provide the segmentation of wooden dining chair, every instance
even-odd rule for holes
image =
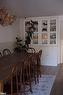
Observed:
[[[40,51],[37,53],[37,74],[39,77],[39,74],[41,78],[41,60],[42,50],[38,50]]]
[[[36,77],[37,79],[36,75],[37,77],[36,70],[37,60],[34,53],[33,54],[32,53],[30,57],[31,69],[31,74],[32,78],[36,85],[37,82],[36,79],[37,81]]]
[[[32,53],[32,58],[31,56],[32,60],[32,66],[34,67],[33,72],[34,70],[35,83],[39,82],[39,75],[41,78],[41,60],[42,50],[39,50],[39,52]]]
[[[10,55],[11,53],[12,52],[8,49],[3,49],[3,56]]]
[[[31,76],[32,79],[35,83],[36,85],[37,81],[37,61],[36,52],[34,48],[29,48],[30,51],[26,52],[28,53],[31,65],[31,75],[32,77]]]
[[[32,94],[32,81],[31,77],[32,79],[31,74],[31,61],[28,55],[27,58],[24,62],[23,69],[23,81],[25,89],[25,93],[26,92],[30,91]],[[27,87],[28,85],[28,89]]]

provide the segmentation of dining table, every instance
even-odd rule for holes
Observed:
[[[26,61],[28,58],[31,63],[35,61],[36,65],[37,63],[37,58],[38,60],[37,55],[39,53],[33,53],[23,52],[17,53],[16,52],[12,53],[12,54],[0,57],[0,92],[3,92],[3,89],[4,83],[8,78],[9,77],[11,76],[12,68],[14,66],[17,64],[21,64],[25,63],[25,67],[26,65]]]
[[[12,53],[12,54],[0,57],[0,92],[3,92],[3,84],[5,80],[9,77],[12,71],[12,67],[15,65],[17,64],[15,63],[20,64],[18,63],[23,64],[24,60],[25,62],[27,58],[29,58],[30,55],[27,53]]]

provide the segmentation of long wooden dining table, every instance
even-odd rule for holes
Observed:
[[[21,64],[25,61],[26,61],[27,58],[29,58],[29,54],[27,53],[13,53],[13,54],[5,56],[0,57],[0,92],[3,92],[3,83],[6,79],[6,78],[10,76],[11,72],[12,69],[11,69],[17,62],[17,64],[21,63]]]
[[[29,58],[31,57],[29,56],[33,56],[33,58],[34,58],[34,54],[24,53],[13,53],[13,54],[5,56],[0,57],[0,92],[3,92],[3,81],[5,81],[7,77],[9,77],[11,73],[12,69],[12,68],[16,63],[18,64],[20,64],[18,63],[23,64],[23,62],[27,60]],[[30,61],[31,61],[31,60],[30,59]],[[33,59],[33,60],[34,60],[34,59]]]

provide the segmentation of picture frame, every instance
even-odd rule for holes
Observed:
[[[48,30],[48,21],[46,20],[42,20],[42,32],[47,32]]]
[[[48,33],[42,33],[42,44],[48,44]]]
[[[38,44],[38,33],[33,33],[33,38],[32,36],[33,44]]]
[[[56,31],[56,19],[52,20],[50,20],[50,33],[52,31]]]
[[[50,44],[56,44],[56,33],[50,33]]]

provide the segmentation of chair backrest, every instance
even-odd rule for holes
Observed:
[[[0,51],[0,57],[2,57],[2,53]]]
[[[29,47],[27,51],[29,53],[35,53],[35,49],[31,47]]]
[[[42,52],[42,50],[39,51],[39,55],[41,58]]]
[[[8,55],[12,54],[11,53],[9,49],[4,49],[3,52],[3,56]]]

